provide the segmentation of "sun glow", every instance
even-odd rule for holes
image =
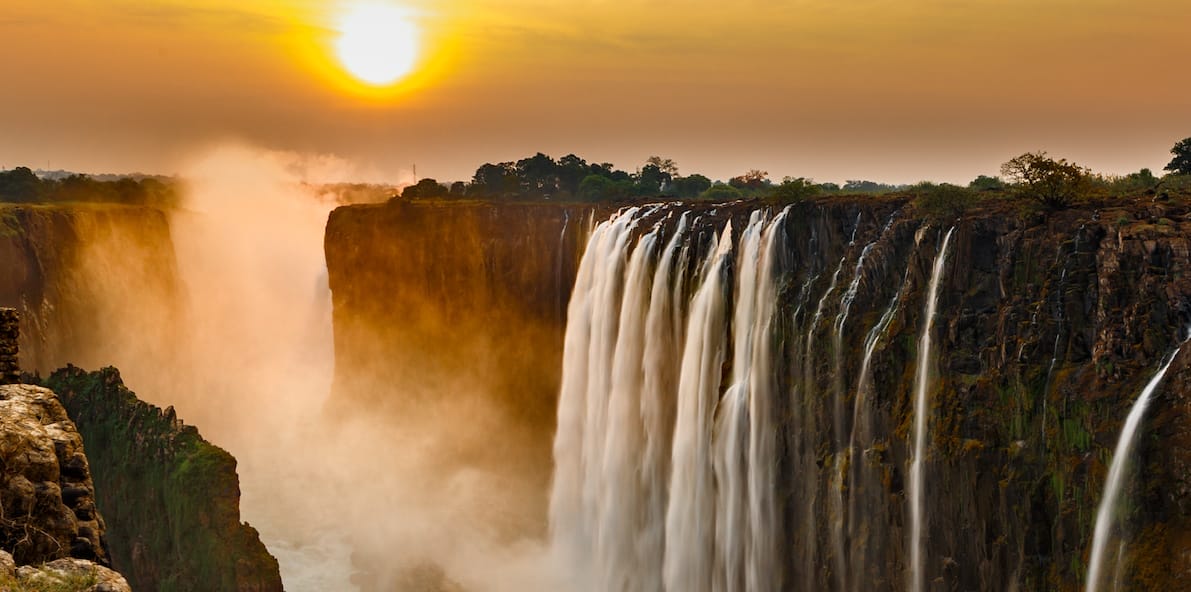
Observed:
[[[387,86],[396,83],[412,73],[417,65],[419,50],[419,30],[411,20],[408,12],[394,5],[381,3],[363,3],[352,6],[339,21],[340,36],[335,44],[335,52],[342,66],[353,76],[362,82],[375,86]]]

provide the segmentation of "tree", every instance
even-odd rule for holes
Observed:
[[[737,189],[749,189],[753,190],[762,188],[771,184],[768,178],[768,172],[754,169],[748,171],[744,174],[729,180],[729,185]]]
[[[896,187],[888,184],[880,183],[867,180],[847,180],[841,190],[847,193],[883,193],[895,190]]]
[[[498,196],[517,193],[519,189],[519,180],[514,163],[510,162],[496,164],[487,163],[478,168],[473,178],[472,185],[469,189],[469,193],[491,196]]]
[[[623,181],[631,179],[631,175],[624,171],[615,169],[614,165],[610,163],[591,164],[590,174],[603,176],[615,181]]]
[[[1191,137],[1178,141],[1171,150],[1173,158],[1169,164],[1163,169],[1180,175],[1191,175]]]
[[[448,196],[449,191],[447,187],[440,184],[434,179],[430,178],[423,178],[415,184],[404,188],[401,195],[404,199],[419,198],[433,198]]]
[[[1026,153],[1012,159],[1001,166],[1001,173],[1013,182],[1018,193],[1051,209],[1061,209],[1069,206],[1088,188],[1090,171],[1064,159],[1055,160],[1047,157],[1045,151],[1035,153]]]
[[[671,175],[665,172],[657,166],[653,164],[647,164],[641,170],[637,179],[638,193],[645,195],[658,195],[663,189],[671,180]]]
[[[675,195],[682,198],[692,198],[701,194],[712,186],[712,181],[707,177],[698,173],[683,177],[677,177],[672,180],[671,188]]]
[[[663,173],[667,174],[672,178],[678,174],[678,168],[676,163],[671,159],[665,158],[665,159],[659,156],[652,156],[647,159],[646,164],[655,166]]]
[[[984,175],[980,175],[969,183],[968,188],[979,191],[998,191],[1004,189],[1005,185],[1004,181],[998,177],[992,177]]]
[[[585,160],[573,154],[569,154],[559,159],[557,169],[558,183],[558,187],[560,191],[573,195],[577,194],[579,185],[585,177],[591,173],[591,169]]]
[[[949,220],[958,217],[974,203],[976,199],[975,189],[961,187],[945,183],[940,185],[925,182],[911,188],[917,196],[913,204],[926,215],[939,220]]]
[[[0,172],[0,199],[17,202],[34,201],[38,198],[42,191],[42,182],[28,167],[18,167],[9,171]]]
[[[558,164],[550,157],[540,152],[533,156],[517,161],[515,166],[523,194],[535,196],[546,196],[555,193],[558,187]]]
[[[813,180],[801,177],[796,178],[790,177],[785,177],[780,185],[775,187],[771,196],[774,199],[780,202],[788,202],[799,201],[815,195],[820,192],[820,187],[814,184]]]

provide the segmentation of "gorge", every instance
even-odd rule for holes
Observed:
[[[1043,213],[989,200],[953,219],[940,219],[897,195],[828,198],[790,203],[497,204],[402,201],[337,208],[313,200],[298,209],[265,199],[253,208],[209,204],[201,215],[222,230],[204,235],[193,210],[176,215],[114,209],[101,224],[70,208],[11,211],[1,247],[9,303],[25,309],[26,369],[47,373],[62,364],[117,365],[131,388],[184,417],[239,458],[245,518],[260,530],[290,590],[316,589],[829,590],[1077,590],[1087,588],[1097,516],[1125,420],[1145,389],[1149,405],[1137,418],[1130,474],[1122,476],[1104,584],[1139,590],[1179,589],[1190,579],[1191,373],[1179,345],[1191,317],[1187,204],[1147,198]],[[219,246],[216,237],[257,242]]]
[[[596,225],[588,249],[591,277],[578,266],[564,355],[540,351],[545,368],[562,366],[551,512],[552,540],[571,539],[568,569],[587,576],[591,588],[655,589],[675,551],[672,536],[708,560],[703,585],[739,589],[743,563],[772,552],[781,589],[910,589],[919,552],[922,589],[1083,589],[1096,514],[1115,441],[1134,400],[1179,338],[1188,314],[1186,208],[1176,202],[1121,203],[1041,215],[990,204],[947,226],[924,218],[906,199],[837,199],[796,204],[784,212],[747,203],[642,206]],[[1127,589],[1163,589],[1187,578],[1181,538],[1188,520],[1177,492],[1186,490],[1184,454],[1162,442],[1183,433],[1185,362],[1178,356],[1146,422],[1148,437],[1139,442],[1127,521]],[[488,236],[486,274],[453,276],[450,290],[440,280],[405,285],[443,303],[453,293],[488,293],[496,277],[535,278],[535,290],[569,289],[555,278],[555,261],[504,260],[522,241],[547,240],[564,232],[565,206],[543,206],[539,228]],[[372,212],[347,207],[336,212],[328,229],[328,255],[337,317],[350,314],[367,293],[386,293],[381,283],[335,284],[341,237],[363,225],[384,237],[385,253],[455,251],[447,244],[397,231]],[[749,458],[765,445],[749,441],[748,421],[765,421],[765,410],[742,414],[741,367],[759,366],[771,377],[773,398],[775,472],[770,490],[748,489]],[[762,227],[775,242],[774,303],[747,294],[757,289],[755,240]],[[775,496],[776,542],[724,545],[715,541],[749,539],[748,512],[764,512],[766,495]],[[677,536],[666,528],[678,495],[698,505],[695,522],[673,525],[704,530]],[[939,281],[933,352],[920,360],[931,276]],[[915,464],[921,466],[921,535],[912,537],[910,485]],[[693,494],[666,465],[686,457],[685,449],[696,455]],[[524,213],[477,206],[505,229],[524,224]],[[356,245],[351,265],[383,269],[389,263]],[[422,208],[412,219],[446,206],[406,204],[375,206],[392,214]],[[351,372],[352,341],[337,349],[337,373]],[[774,306],[769,340],[756,334],[763,306]],[[663,348],[661,319],[686,336]],[[674,291],[670,316],[655,307],[654,295]],[[702,405],[686,411],[684,395],[703,393]],[[548,410],[553,392],[542,388],[536,401]],[[750,218],[784,219],[775,231]],[[401,362],[406,354],[393,345],[384,358]],[[504,401],[526,404],[524,388]],[[914,455],[919,420],[924,454]],[[484,314],[446,307],[474,321]],[[772,345],[772,357],[755,355]]]

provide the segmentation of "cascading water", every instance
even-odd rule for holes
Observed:
[[[698,286],[689,298],[683,290],[688,258],[700,256],[688,249],[700,220],[660,215],[654,210],[626,210],[595,227],[581,263],[569,311],[555,451],[556,467],[550,514],[554,551],[571,566],[576,588],[594,590],[770,591],[777,586],[776,440],[772,401],[775,385],[771,323],[776,309],[776,250],[787,212],[770,219],[758,210],[735,242],[730,221],[707,240],[696,277]],[[722,368],[732,347],[732,375],[726,384]]]
[[[1167,356],[1156,373],[1146,385],[1128,415],[1113,455],[1103,495],[1097,511],[1088,571],[1086,592],[1095,592],[1099,589],[1104,569],[1106,549],[1110,539],[1114,537],[1114,529],[1118,528],[1120,517],[1118,512],[1124,481],[1128,473],[1141,423],[1153,395],[1176,357],[1179,349]],[[1119,581],[1119,564],[1125,546],[1122,540],[1117,552],[1118,576],[1113,579]]]
[[[919,342],[915,389],[915,414],[913,455],[910,470],[909,488],[911,528],[910,541],[910,592],[919,592],[923,591],[924,569],[922,553],[923,511],[923,499],[925,475],[924,457],[926,453],[928,404],[927,400],[930,388],[930,376],[932,331],[937,304],[939,287],[951,238],[954,231],[953,226],[946,234],[933,264],[923,320],[923,328]]]
[[[867,559],[869,537],[872,533],[867,520],[869,514],[860,512],[861,497],[870,494],[868,474],[856,459],[857,447],[871,443],[873,437],[870,417],[868,411],[870,392],[872,388],[871,363],[878,344],[888,328],[900,306],[910,276],[908,268],[900,286],[882,315],[866,336],[853,405],[853,423],[849,439],[847,466],[851,469],[848,487],[849,499],[847,517],[847,536],[852,544],[849,557],[850,585],[847,589],[859,592],[864,589],[862,575],[869,566]],[[866,496],[865,501],[875,506],[878,501]]]

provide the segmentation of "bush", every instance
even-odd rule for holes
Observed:
[[[821,190],[819,186],[815,185],[812,180],[800,177],[796,178],[786,177],[779,185],[774,188],[769,197],[775,201],[781,203],[800,201],[813,196],[819,194]]]
[[[927,216],[939,220],[948,220],[958,217],[974,204],[977,198],[976,193],[970,189],[948,184],[937,185],[930,183],[922,183],[911,189],[917,196],[914,201],[914,207]]]
[[[969,183],[968,188],[977,191],[997,191],[1004,190],[1006,186],[1005,182],[999,177],[990,177],[985,175],[981,175]]]
[[[729,185],[718,183],[709,188],[699,195],[699,199],[707,201],[729,201],[742,198],[742,193],[737,189]]]

